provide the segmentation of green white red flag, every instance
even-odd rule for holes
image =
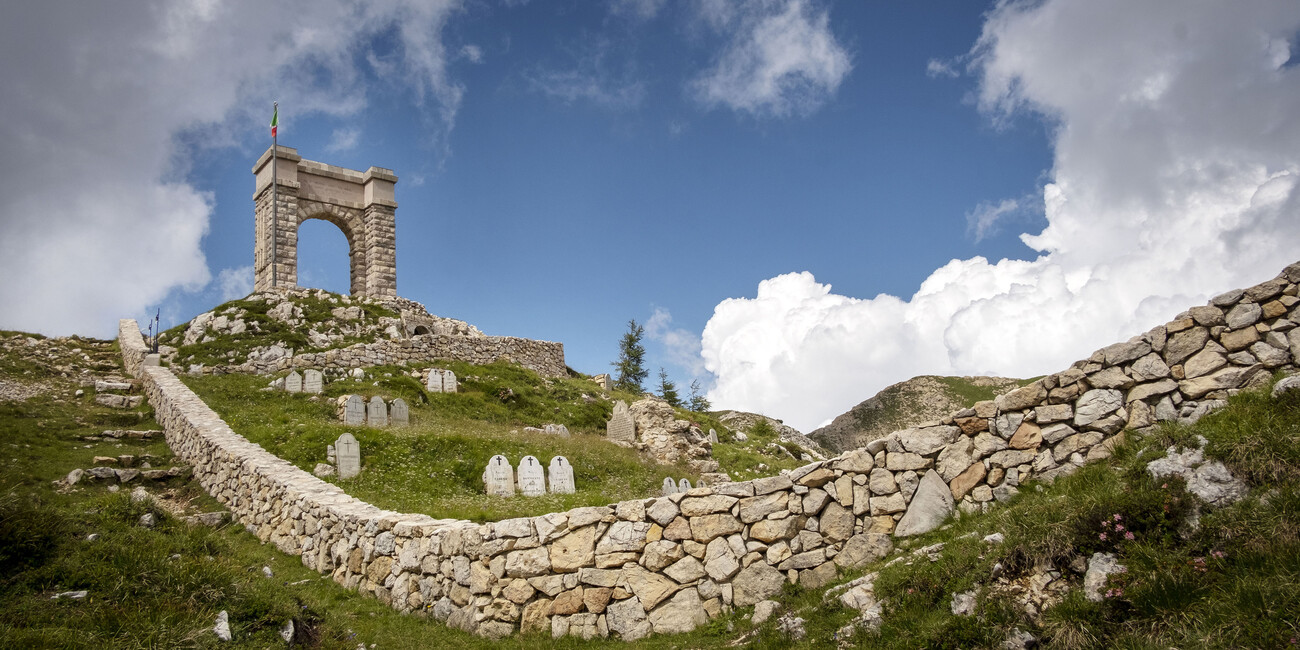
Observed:
[[[278,103],[274,108],[273,117],[270,123],[271,133],[274,139],[277,135],[278,123]]]

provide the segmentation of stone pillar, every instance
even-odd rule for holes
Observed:
[[[295,149],[281,146],[277,150],[276,178],[278,189],[278,227],[273,237],[272,181],[271,152],[270,148],[260,157],[253,169],[256,178],[254,198],[255,204],[254,291],[263,291],[272,289],[271,247],[274,240],[276,249],[275,255],[278,272],[276,286],[280,288],[296,288],[296,270],[297,234],[300,218],[298,206],[299,183],[297,177],[297,166],[301,158]]]
[[[364,175],[364,188],[365,206],[364,215],[365,229],[364,238],[365,260],[365,294],[375,298],[396,297],[396,281],[395,212],[397,205],[394,199],[394,188],[397,178],[391,170],[371,166]]]

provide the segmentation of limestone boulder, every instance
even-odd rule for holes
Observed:
[[[745,607],[754,605],[775,595],[780,592],[786,579],[785,575],[766,563],[760,561],[742,569],[732,582],[733,590],[733,604],[737,607]]]
[[[921,534],[933,530],[943,523],[952,513],[954,509],[953,497],[949,487],[937,472],[932,470],[927,472],[921,480],[906,513],[896,526],[895,535],[900,537]]]
[[[695,588],[688,588],[680,591],[665,603],[651,611],[648,617],[654,632],[658,634],[671,634],[688,632],[709,621],[698,592]]]

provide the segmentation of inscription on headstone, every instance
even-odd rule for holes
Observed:
[[[663,482],[662,489],[662,496],[668,496],[677,493],[677,483],[670,477],[666,477]]]
[[[361,467],[359,443],[351,433],[343,433],[334,444],[337,461],[337,471],[340,479],[346,479],[354,477],[359,474]]]
[[[369,402],[366,415],[367,425],[374,427],[386,427],[388,424],[388,416],[387,407],[383,399],[378,396],[373,396]]]
[[[635,442],[635,424],[627,404],[621,400],[615,403],[611,419],[607,424],[607,438],[611,440],[629,442]]]
[[[458,383],[457,378],[454,372],[450,370],[445,370],[443,373],[443,393],[458,393]]]
[[[692,486],[689,480],[685,478],[681,478],[679,482],[678,487],[678,492],[685,492],[691,490]]]
[[[316,394],[321,394],[323,391],[323,375],[321,371],[313,369],[308,369],[304,371],[303,386],[303,391],[307,393]]]
[[[303,391],[303,378],[297,371],[293,371],[288,375],[286,376],[284,386],[287,393],[299,393]]]
[[[520,492],[526,496],[540,496],[546,494],[546,488],[544,468],[534,456],[529,455],[522,459],[518,468],[518,484]]]
[[[550,493],[555,494],[571,494],[575,492],[575,483],[573,469],[568,460],[562,456],[556,456],[551,459],[547,472],[549,479]]]
[[[353,394],[339,398],[342,403],[341,418],[345,425],[354,426],[360,426],[365,424],[366,409],[364,400],[358,395]]]
[[[428,374],[428,378],[426,382],[426,390],[431,393],[443,393],[443,369],[434,368],[429,370]]]
[[[392,425],[397,426],[404,426],[409,424],[409,410],[407,405],[402,398],[395,398],[391,404],[390,409],[390,420]]]
[[[501,496],[514,496],[514,472],[507,458],[501,455],[495,455],[490,459],[484,474],[485,490],[488,495]]]

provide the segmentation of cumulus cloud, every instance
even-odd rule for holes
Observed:
[[[668,309],[656,307],[650,319],[644,325],[646,336],[663,347],[668,362],[685,370],[694,377],[704,374],[704,365],[701,356],[701,348],[700,337],[692,332],[683,328],[672,327],[672,316]]]
[[[1006,199],[996,202],[983,201],[966,214],[967,229],[977,242],[999,231],[1002,224],[1024,220],[1025,218],[1037,215],[1041,216],[1042,208],[1041,199],[1033,195],[1013,199]]]
[[[707,107],[721,106],[758,116],[781,117],[812,113],[831,97],[852,68],[850,56],[831,31],[829,24],[829,12],[813,0],[753,0],[738,3],[710,0],[697,5],[703,24],[727,36],[728,42],[711,66],[691,82],[690,86],[696,98]]]
[[[1002,2],[990,13],[967,61],[978,82],[978,106],[995,120],[1033,114],[1051,125],[1054,164],[1040,201],[1047,227],[1020,237],[1038,255],[1032,260],[955,259],[932,273],[909,299],[881,295],[867,300],[838,295],[806,273],[788,274],[760,282],[756,297],[722,301],[702,334],[702,357],[717,381],[709,396],[717,406],[765,411],[807,431],[890,384],[918,374],[997,374],[1025,377],[1059,370],[1103,345],[1135,335],[1220,291],[1263,281],[1300,256],[1300,68],[1288,63],[1297,55],[1300,5],[1289,1],[1233,3],[1166,1],[1133,3],[1117,0],[1048,0],[1041,2]]]
[[[332,133],[330,141],[326,144],[326,150],[330,152],[337,152],[348,151],[355,148],[359,141],[360,130],[356,128],[343,128],[341,129],[335,129]]]
[[[440,34],[446,17],[459,8],[459,1],[390,0],[360,4],[344,0],[290,1],[268,5],[250,0],[92,3],[55,0],[14,6],[0,23],[1,136],[6,152],[0,160],[0,278],[0,327],[46,332],[110,335],[118,317],[139,313],[176,289],[199,290],[212,278],[200,246],[213,211],[213,198],[185,180],[188,147],[238,145],[254,127],[264,135],[273,98],[281,101],[282,136],[291,133],[295,117],[315,111],[344,116],[365,106],[366,78],[358,69],[376,38],[396,40],[381,63],[435,113],[434,138],[452,127],[463,89],[447,76]]]

